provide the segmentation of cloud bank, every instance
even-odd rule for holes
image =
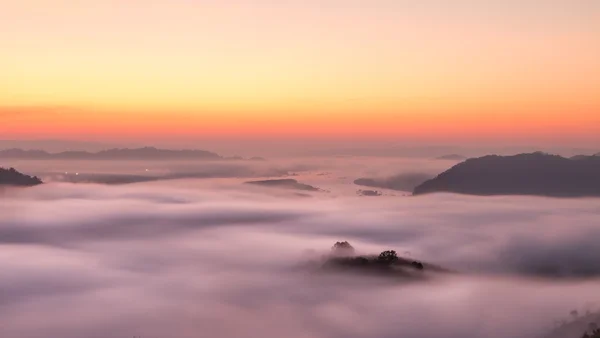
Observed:
[[[54,183],[27,189],[9,189],[1,192],[0,217],[0,313],[2,338],[63,337],[67,338],[146,337],[357,337],[462,337],[536,337],[551,329],[553,319],[567,316],[570,309],[594,308],[598,297],[600,272],[597,222],[600,214],[599,199],[556,199],[525,197],[499,197],[483,198],[441,194],[421,197],[382,197],[374,199],[322,196],[303,199],[268,194],[241,186],[234,189],[215,186],[197,188],[193,181],[175,186],[147,183],[118,186]],[[336,240],[348,240],[361,253],[377,253],[388,248],[459,272],[437,275],[426,282],[392,281],[365,276],[319,273],[301,268],[308,256],[324,254]]]

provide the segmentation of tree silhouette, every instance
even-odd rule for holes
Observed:
[[[337,242],[333,245],[332,250],[333,253],[337,255],[342,255],[346,256],[355,254],[354,253],[354,249],[350,244],[349,242],[345,241],[341,242]]]
[[[395,250],[389,250],[381,252],[377,259],[378,262],[387,264],[391,264],[398,260],[398,258],[397,254]]]

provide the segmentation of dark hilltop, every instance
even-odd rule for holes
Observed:
[[[19,172],[13,168],[6,169],[0,167],[0,186],[4,185],[5,186],[24,186],[24,187],[38,185],[44,183],[40,179],[34,176],[30,176],[23,174]]]
[[[414,189],[413,194],[418,195],[439,192],[445,192],[476,195],[533,195],[557,197],[571,197],[600,196],[600,156],[587,156],[571,159],[540,152],[503,156],[492,155],[469,159],[454,166],[436,177],[421,184]]]

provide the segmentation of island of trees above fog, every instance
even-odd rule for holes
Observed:
[[[438,273],[455,273],[455,272],[436,265],[404,257],[398,256],[395,250],[387,250],[382,252],[378,255],[357,255],[353,246],[346,241],[341,242],[336,242],[331,249],[330,254],[324,256],[319,260],[311,262],[308,266],[317,267],[320,271],[351,272],[371,276],[391,277],[398,278],[422,279],[427,276],[422,273],[426,271]]]
[[[559,197],[600,196],[600,154],[589,156],[580,155],[572,158],[567,158],[540,152],[510,156],[502,156],[492,155],[469,159],[456,165],[432,179],[426,181],[414,188],[413,195],[419,195],[437,192],[447,192],[477,195],[534,195]]]
[[[39,178],[26,175],[19,172],[13,168],[7,169],[0,167],[0,185],[19,186],[33,186],[38,185],[43,183]]]
[[[68,151],[56,153],[51,153],[41,150],[6,149],[0,151],[0,159],[7,159],[60,160],[175,160],[179,159],[194,160],[244,160],[240,157],[222,157],[216,153],[204,150],[178,150],[160,149],[152,147],[143,147],[145,148],[126,149],[110,149],[97,152],[77,151]],[[257,157],[253,157],[248,160],[264,160],[263,158]]]

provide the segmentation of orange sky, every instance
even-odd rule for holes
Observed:
[[[356,0],[253,1],[131,0],[0,0],[0,138],[73,138],[138,139],[192,137],[296,137],[342,138],[346,137],[474,140],[481,138],[595,142],[600,142],[600,2],[593,0],[450,1]]]

